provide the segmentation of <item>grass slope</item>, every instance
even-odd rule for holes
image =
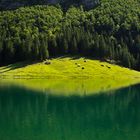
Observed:
[[[7,78],[13,78],[20,79],[25,78],[32,79],[41,78],[45,79],[50,78],[76,78],[92,78],[98,80],[98,78],[105,79],[105,80],[110,79],[115,80],[119,80],[119,81],[124,79],[131,80],[139,80],[140,76],[140,72],[139,72],[125,68],[123,68],[119,66],[110,64],[105,62],[101,62],[97,60],[93,60],[81,58],[80,59],[62,58],[56,58],[58,59],[53,59],[50,61],[51,63],[50,65],[46,65],[43,63],[44,62],[27,65],[24,63],[20,63],[11,65],[4,67],[0,67],[0,77]],[[83,61],[87,60],[86,61],[86,62]],[[84,67],[84,69],[81,68]]]
[[[70,95],[74,93],[75,92],[78,94],[90,94],[94,92],[110,90],[111,89],[115,89],[138,83],[140,82],[140,72],[139,72],[125,68],[123,68],[119,66],[110,64],[105,62],[101,62],[97,60],[93,60],[81,58],[80,59],[62,58],[58,58],[56,59],[52,59],[50,65],[45,65],[43,62],[34,64],[26,65],[24,63],[20,63],[11,65],[4,67],[0,67],[0,73],[1,81],[4,81],[1,79],[8,79],[9,83],[21,85],[31,89],[38,90],[48,90],[54,94],[58,95],[63,92],[66,95]],[[84,69],[81,68],[84,67]],[[15,79],[17,80],[12,80]]]

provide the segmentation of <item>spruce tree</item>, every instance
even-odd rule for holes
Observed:
[[[74,36],[73,38],[70,49],[71,54],[76,54],[78,51],[76,38]]]
[[[36,36],[33,42],[32,51],[32,56],[33,60],[38,60],[39,58],[39,56],[40,52],[39,54],[40,42],[38,36]]]
[[[33,42],[32,44],[33,41],[31,35],[27,35],[29,36],[26,36],[25,41],[25,47],[24,45],[25,49],[25,55],[26,59],[31,59],[32,57],[31,55],[32,49]]]
[[[8,63],[13,62],[13,59],[15,51],[14,48],[12,40],[10,38],[6,40],[5,39],[5,44],[4,48],[5,46],[4,53],[4,59],[5,63]]]
[[[63,41],[63,45],[61,46],[63,46],[62,50],[64,54],[67,54],[68,52],[68,43],[66,39],[64,37]]]
[[[40,59],[42,60],[46,60],[44,59],[49,58],[48,45],[47,39],[45,37],[41,36],[40,39]]]
[[[100,36],[99,45],[100,45],[99,48],[100,46],[99,50],[100,56],[101,58],[105,57],[106,51],[106,45],[105,40],[103,36],[103,35]]]
[[[2,64],[2,57],[3,45],[2,40],[0,40],[0,67]]]

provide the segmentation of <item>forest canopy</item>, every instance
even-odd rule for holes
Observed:
[[[19,61],[32,60],[43,60],[50,57],[54,57],[67,54],[74,55],[79,55],[88,56],[96,58],[103,60],[114,60],[118,64],[131,68],[135,69],[140,70],[140,7],[140,0],[101,0],[101,4],[97,7],[88,11],[85,11],[82,6],[78,7],[71,6],[67,11],[63,11],[60,5],[54,6],[39,6],[23,7],[16,10],[8,11],[1,11],[0,14],[0,64],[3,65]]]

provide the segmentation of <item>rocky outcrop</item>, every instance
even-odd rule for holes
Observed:
[[[14,9],[18,8],[19,7],[25,6],[26,3],[24,2],[15,2],[3,1],[5,2],[0,2],[0,10]]]
[[[71,5],[77,5],[75,6],[82,5],[87,8],[91,8],[99,4],[99,0],[19,0],[21,1],[17,0],[0,0],[0,10],[15,9],[19,7],[30,5],[40,4],[44,5],[49,4],[59,4],[65,7],[65,6],[68,7]]]

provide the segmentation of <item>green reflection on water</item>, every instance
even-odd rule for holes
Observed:
[[[140,85],[130,87],[114,91],[113,90],[114,94],[110,94],[102,93],[97,95],[85,97],[74,96],[70,97],[52,96],[49,93],[49,91],[43,94],[20,87],[13,86],[5,87],[0,87],[0,140],[125,140],[139,140],[140,136]]]

